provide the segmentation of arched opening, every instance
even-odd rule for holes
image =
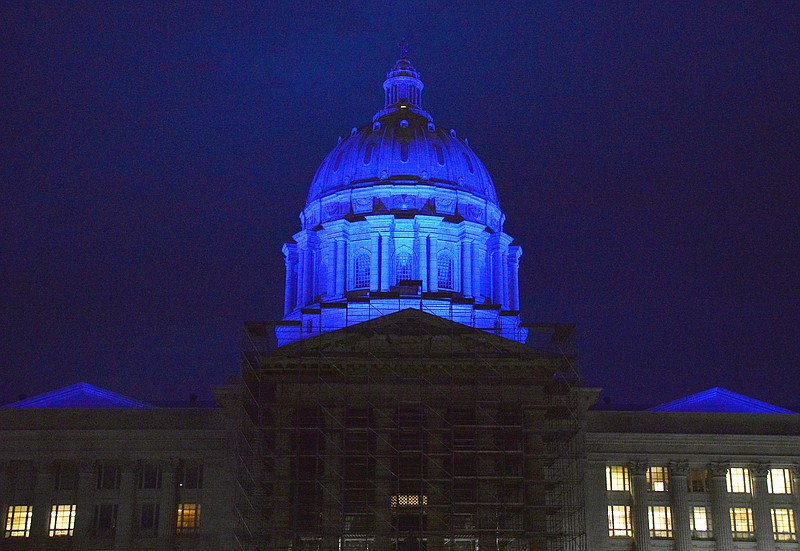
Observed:
[[[356,258],[354,264],[354,288],[357,289],[369,288],[370,284],[371,268],[371,261],[369,253],[365,252],[360,252]]]
[[[450,290],[454,290],[453,283],[453,268],[454,264],[452,255],[449,252],[443,251],[437,255],[437,264],[438,270],[437,277],[439,289]]]
[[[398,282],[401,280],[408,280],[413,279],[413,254],[408,248],[400,248],[395,254],[395,281]]]

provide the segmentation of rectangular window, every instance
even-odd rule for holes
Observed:
[[[649,490],[655,492],[666,492],[668,488],[668,471],[667,467],[659,466],[651,467],[647,470],[646,476]]]
[[[705,468],[694,468],[690,470],[688,480],[689,492],[708,492],[708,470]]]
[[[140,533],[147,533],[154,534],[158,531],[159,522],[160,508],[159,504],[149,503],[141,504],[140,513],[140,520],[139,525]]]
[[[727,490],[731,493],[751,493],[751,488],[749,470],[746,468],[733,467],[728,470],[727,477]]]
[[[608,505],[608,523],[609,537],[632,537],[632,528],[630,506],[624,505]]]
[[[54,478],[54,490],[72,490],[76,488],[77,476],[77,469],[75,465],[61,462],[57,466]]]
[[[693,539],[710,539],[712,535],[711,519],[705,506],[693,506],[690,517],[690,528]]]
[[[102,489],[106,490],[115,489],[119,489],[121,477],[120,468],[116,465],[99,465],[98,472],[97,489]]]
[[[424,507],[428,505],[427,496],[411,495],[391,495],[391,507],[394,509],[398,507]]]
[[[754,533],[752,509],[748,507],[735,507],[730,509],[732,535],[734,540],[750,540],[754,539]]]
[[[771,511],[773,531],[775,541],[790,542],[796,542],[797,538],[794,514],[793,509],[781,508],[773,508]]]
[[[21,537],[26,538],[30,536],[30,531],[32,511],[32,506],[26,505],[11,505],[8,508],[4,538],[17,537]]]
[[[767,481],[769,494],[792,494],[791,481],[791,477],[789,469],[783,468],[773,468],[769,470]]]
[[[95,506],[94,513],[94,529],[98,536],[110,536],[114,534],[116,527],[118,508],[118,504],[101,504]]]
[[[649,506],[648,511],[650,534],[651,538],[672,538],[673,536],[671,513],[671,508],[668,506]]]
[[[192,503],[183,503],[178,505],[177,530],[177,535],[190,535],[199,533],[200,527],[200,521],[201,505]]]
[[[606,466],[606,483],[607,491],[629,491],[629,483],[628,468],[624,466],[614,465]]]
[[[187,465],[183,466],[178,474],[179,486],[183,489],[201,489],[203,486],[203,468],[202,464],[198,464],[194,465]]]
[[[69,505],[53,505],[51,510],[49,532],[49,537],[69,536],[73,535],[76,507],[73,503]]]
[[[161,488],[161,470],[159,466],[155,465],[144,465],[139,473],[139,489],[157,489]]]

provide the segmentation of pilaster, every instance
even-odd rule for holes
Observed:
[[[115,551],[129,551],[131,547],[133,531],[134,502],[135,486],[135,471],[137,466],[135,462],[129,461],[121,462],[121,470],[118,513],[115,535]]]
[[[161,464],[162,478],[161,499],[159,505],[158,548],[161,551],[167,551],[174,548],[177,521],[178,489],[177,471],[179,462],[175,459],[165,461]]]
[[[462,240],[462,252],[461,256],[462,262],[462,267],[461,271],[462,279],[461,290],[464,297],[469,298],[473,297],[472,282],[473,277],[472,258],[472,253],[473,245],[472,241],[468,241]]]
[[[82,544],[90,535],[93,523],[94,490],[97,482],[96,473],[96,463],[92,461],[83,461],[78,466],[77,494],[76,505],[76,515],[73,542],[74,546],[78,549],[82,548]]]
[[[509,276],[509,308],[513,310],[520,310],[519,270],[520,257],[522,256],[522,248],[519,246],[509,247],[508,264]]]

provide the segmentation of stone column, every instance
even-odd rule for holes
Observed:
[[[305,279],[306,281],[305,273],[307,269],[306,264],[306,257],[305,250],[298,247],[297,254],[296,292],[296,302],[295,307],[298,308],[305,306],[305,292],[306,286]]]
[[[438,245],[436,236],[432,233],[429,237],[429,285],[428,287],[431,292],[438,292]]]
[[[483,287],[481,265],[486,256],[485,249],[473,241],[472,246],[472,291],[473,295],[476,299],[480,299],[483,293]]]
[[[286,315],[295,308],[297,301],[297,274],[296,266],[297,260],[296,247],[291,244],[284,244],[283,251],[285,262],[285,282],[284,305],[284,315]]]
[[[121,472],[117,521],[115,535],[115,551],[128,551],[131,547],[133,532],[134,500],[135,494],[135,475],[136,463],[131,461],[126,461],[121,464]]]
[[[519,310],[520,306],[519,300],[519,277],[518,275],[520,258],[522,254],[522,249],[518,246],[508,248],[510,252],[508,265],[509,269],[509,307],[513,310]]]
[[[326,268],[326,280],[325,295],[330,299],[336,295],[337,271],[336,255],[337,243],[334,239],[325,245],[321,252],[324,255]]]
[[[162,476],[161,500],[159,506],[158,547],[159,551],[167,551],[174,548],[177,520],[178,490],[177,470],[178,464],[178,460],[170,460],[161,463]]]
[[[691,533],[689,520],[691,513],[688,498],[688,482],[687,482],[689,467],[687,462],[671,462],[669,465],[669,493],[672,510],[672,518],[675,546],[675,551],[690,551],[691,547]]]
[[[54,466],[51,460],[41,460],[36,465],[36,475],[34,488],[33,507],[30,532],[30,549],[45,549],[47,545],[50,515],[53,503],[52,499],[54,486]]]
[[[339,539],[342,533],[341,479],[343,438],[343,410],[339,407],[329,407],[324,409],[325,415],[325,451],[323,501],[322,536],[322,551],[337,551],[339,547]]]
[[[649,551],[651,547],[650,531],[648,513],[648,488],[646,479],[646,475],[648,467],[647,463],[643,461],[638,461],[630,464],[631,481],[632,511],[633,537],[637,551]]]
[[[419,278],[422,283],[422,292],[428,292],[428,258],[427,235],[422,229],[418,235],[419,249]]]
[[[391,507],[392,483],[391,463],[392,459],[391,434],[393,426],[393,412],[390,408],[382,409],[374,409],[376,441],[376,457],[374,507],[375,515],[374,519],[375,549],[380,550],[390,549],[390,536],[392,532],[392,511]]]
[[[379,290],[380,283],[379,249],[379,233],[373,233],[370,240],[371,244],[370,258],[371,262],[370,269],[370,291],[375,292]]]
[[[727,475],[729,463],[715,463],[708,466],[711,474],[711,501],[713,532],[716,543],[716,547],[717,551],[733,551],[733,543],[729,508],[727,492]]]
[[[462,267],[461,271],[462,279],[462,287],[461,289],[463,296],[469,298],[473,296],[472,283],[473,274],[472,261],[472,249],[473,245],[471,241],[462,241]]]
[[[380,275],[380,290],[388,293],[390,284],[390,260],[391,238],[388,232],[383,232],[380,237],[381,258]]]
[[[94,504],[93,496],[97,481],[96,463],[89,461],[84,461],[79,464],[77,485],[76,516],[73,543],[74,548],[81,549],[84,541],[89,538],[93,526]]]
[[[492,303],[502,305],[503,303],[503,290],[504,282],[502,276],[502,254],[496,249],[491,253],[492,265]]]
[[[338,239],[336,243],[336,289],[335,294],[338,299],[344,296],[346,285],[346,254],[347,244],[344,239]]]
[[[304,305],[308,304],[312,302],[316,293],[315,288],[315,282],[317,273],[315,260],[315,252],[309,244],[304,252],[305,256],[304,291]]]
[[[509,269],[509,256],[507,251],[503,251],[501,254],[501,282],[502,300],[501,304],[504,310],[509,308],[509,292],[510,278],[508,277]]]
[[[759,463],[750,466],[754,502],[753,504],[754,524],[756,539],[756,547],[757,551],[773,551],[775,547],[771,516],[769,495],[768,491],[767,478],[769,471],[769,464]]]

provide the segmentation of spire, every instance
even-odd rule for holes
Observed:
[[[421,109],[422,105],[422,93],[423,85],[419,73],[408,58],[409,48],[407,41],[403,39],[397,43],[401,55],[393,67],[387,74],[387,78],[383,84],[385,100],[384,110],[394,107],[400,107],[404,106]]]

